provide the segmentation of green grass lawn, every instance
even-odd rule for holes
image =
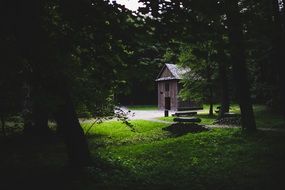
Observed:
[[[144,142],[151,142],[165,138],[169,135],[167,132],[161,129],[166,125],[162,123],[140,120],[135,120],[131,121],[132,125],[133,125],[134,131],[132,131],[131,128],[118,121],[109,121],[94,125],[87,135],[91,139],[90,143],[96,147],[104,146],[119,145],[123,145]],[[86,123],[82,125],[84,129],[89,129],[90,123]]]
[[[36,188],[45,189],[59,188],[64,189],[68,188],[84,190],[91,189],[189,189],[197,190],[214,189],[250,190],[255,189],[261,190],[270,189],[281,189],[284,184],[285,154],[285,134],[276,132],[259,132],[253,135],[243,134],[240,129],[218,129],[197,133],[188,133],[178,136],[166,130],[167,124],[155,122],[138,120],[132,122],[135,130],[134,132],[128,127],[118,121],[113,121],[97,124],[89,130],[88,137],[89,144],[94,161],[94,166],[81,171],[66,170],[64,166],[67,160],[65,148],[60,140],[53,140],[48,144],[41,141],[19,137],[11,137],[7,139],[0,139],[1,156],[0,161],[0,189],[13,189],[14,186],[19,185],[23,188],[27,186]],[[83,126],[86,132],[91,124],[86,122]]]
[[[282,114],[272,113],[272,111],[266,109],[266,107],[262,105],[255,105],[254,108],[255,117],[257,126],[259,128],[285,128],[285,123],[283,117],[280,115]]]

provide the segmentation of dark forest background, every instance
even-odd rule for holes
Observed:
[[[256,127],[252,107],[252,103],[265,105],[274,112],[284,113],[284,44],[285,9],[283,0],[262,0],[258,1],[244,0],[201,0],[197,1],[181,0],[174,1],[162,0],[155,1],[141,0],[144,5],[137,12],[133,12],[116,3],[102,0],[41,0],[15,1],[2,0],[0,6],[1,29],[0,40],[1,65],[0,70],[0,116],[3,127],[8,118],[18,116],[23,122],[24,133],[33,136],[51,134],[47,121],[52,120],[58,124],[57,131],[63,138],[67,146],[71,163],[84,165],[90,161],[88,146],[78,119],[80,115],[95,117],[112,115],[114,106],[121,104],[156,104],[156,85],[154,80],[164,63],[172,63],[191,68],[192,72],[184,80],[184,89],[180,96],[202,100],[206,103],[214,103],[221,104],[221,115],[229,110],[230,102],[236,102],[240,105],[243,128],[253,132]]]

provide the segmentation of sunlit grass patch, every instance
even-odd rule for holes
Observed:
[[[129,122],[133,125],[132,129],[123,123],[118,121],[114,121],[104,122],[99,124],[95,124],[90,130],[88,134],[89,138],[93,140],[91,142],[94,146],[117,145],[128,144],[133,143],[148,142],[161,139],[166,137],[169,134],[161,129],[167,126],[167,124],[142,120],[134,120]],[[85,131],[89,129],[91,123],[84,123],[83,127]]]
[[[162,140],[147,143],[131,144],[125,146],[115,147],[110,147],[107,149],[101,149],[98,153],[100,158],[107,161],[114,166],[119,166],[122,171],[128,171],[128,178],[122,176],[121,183],[127,183],[136,182],[147,188],[155,187],[155,189],[171,188],[180,189],[214,189],[218,188],[231,189],[238,189],[263,188],[268,183],[276,187],[275,182],[280,182],[276,176],[280,175],[282,170],[273,162],[281,164],[284,168],[283,159],[285,155],[284,151],[278,152],[284,147],[285,141],[281,136],[264,133],[259,133],[253,136],[249,136],[242,133],[240,129],[212,129],[214,130],[194,134],[190,133],[178,138],[166,138]],[[266,177],[267,181],[263,181]],[[281,143],[278,145],[274,143]]]

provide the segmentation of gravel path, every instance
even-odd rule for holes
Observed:
[[[164,111],[162,110],[129,110],[131,111],[129,115],[129,119],[132,120],[146,120],[155,122],[159,122],[164,123],[171,124],[174,122],[165,121],[157,119],[157,118],[162,117],[164,117]],[[119,108],[126,112],[128,111],[128,109],[124,107]],[[172,116],[170,115],[176,112],[174,111],[169,111],[169,116]]]
[[[164,117],[164,111],[162,110],[131,110],[129,117],[130,120],[137,120],[141,119],[142,120],[146,120],[156,122],[171,124],[175,123],[176,122],[165,121],[157,119],[157,118],[162,117]],[[213,128],[241,128],[238,126],[218,125],[206,125],[206,127]],[[265,128],[258,128],[258,130],[267,131],[272,131],[285,132],[285,130],[283,129]],[[126,112],[128,112],[128,109],[124,107],[121,107],[122,110]],[[176,112],[174,111],[169,111],[169,116],[172,116],[170,115]],[[90,120],[88,120],[84,122],[90,122]]]
[[[146,110],[148,111],[142,110],[131,110],[131,114],[133,114],[135,115],[130,117],[131,120],[138,119],[143,119],[147,120],[156,118],[160,117],[164,117],[164,111],[158,110]],[[170,111],[169,114],[170,117],[172,113],[175,113]]]

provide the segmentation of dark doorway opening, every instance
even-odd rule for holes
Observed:
[[[170,97],[165,97],[165,109],[170,110],[171,110],[171,102],[170,99],[171,101]]]

